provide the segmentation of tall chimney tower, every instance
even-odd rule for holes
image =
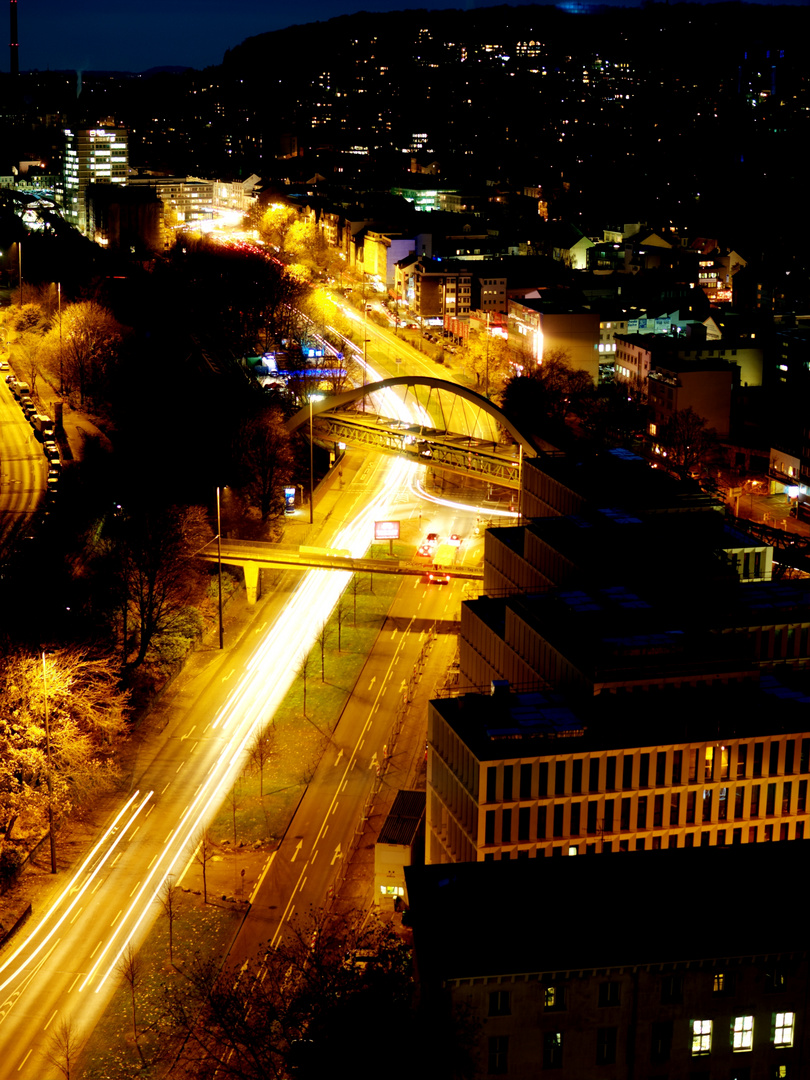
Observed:
[[[19,74],[18,37],[17,8],[17,0],[10,0],[10,72],[13,77]]]

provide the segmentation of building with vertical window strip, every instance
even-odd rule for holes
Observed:
[[[767,675],[758,683],[603,696],[571,706],[555,692],[511,693],[506,686],[495,686],[491,695],[471,694],[431,701],[429,705],[426,862],[447,863],[743,845],[808,838],[808,781],[810,777],[810,699]]]
[[[89,184],[111,184],[126,185],[128,174],[128,131],[124,128],[107,124],[92,128],[73,129],[65,127],[64,134],[65,141],[61,185],[57,192],[57,198],[61,205],[65,219],[85,234],[87,227],[87,189]]]
[[[464,1012],[473,1022],[475,1045],[473,1077],[496,1075],[521,1080],[548,1074],[560,1080],[730,1080],[803,1080],[810,1072],[806,1034],[808,1014],[808,956],[804,933],[804,889],[791,887],[804,860],[804,845],[788,843],[710,851],[704,848],[602,860],[574,859],[406,868],[421,998],[433,1011]]]

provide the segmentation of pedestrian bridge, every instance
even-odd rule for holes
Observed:
[[[287,421],[287,428],[291,433],[311,423],[315,437],[371,448],[498,484],[513,489],[519,488],[522,455],[535,457],[539,453],[534,443],[524,436],[493,402],[472,390],[446,380],[425,376],[408,375],[386,379],[308,404]],[[369,399],[374,411],[359,412],[353,407]]]
[[[255,604],[259,596],[259,570],[263,567],[306,570],[313,569],[341,570],[356,573],[380,573],[404,576],[422,576],[435,569],[451,578],[482,581],[483,569],[460,564],[438,565],[425,560],[401,560],[394,558],[353,558],[348,551],[308,546],[288,548],[267,541],[223,540],[221,542],[221,560],[224,564],[241,566],[244,572],[248,604]],[[215,538],[198,552],[197,556],[209,562],[218,562],[220,557]]]

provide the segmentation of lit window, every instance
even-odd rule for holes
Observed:
[[[795,1016],[792,1012],[774,1013],[774,1034],[773,1039],[775,1047],[789,1047],[793,1045]]]
[[[724,973],[717,973],[714,975],[713,986],[713,993],[723,993],[724,989],[725,977]]]
[[[712,1020],[692,1020],[692,1056],[706,1055],[711,1052]]]
[[[740,1051],[748,1051],[752,1050],[753,1037],[753,1016],[741,1016],[734,1018],[732,1025],[732,1047],[735,1052]]]

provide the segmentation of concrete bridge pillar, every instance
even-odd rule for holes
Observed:
[[[257,563],[251,562],[245,562],[243,566],[247,599],[249,605],[255,605],[260,596],[260,588],[259,567]]]

